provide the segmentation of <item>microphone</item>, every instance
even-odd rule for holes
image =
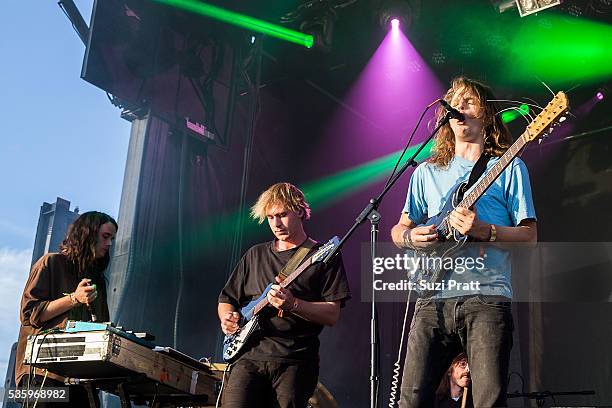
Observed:
[[[97,322],[98,320],[93,308],[91,304],[88,303],[87,302],[86,307],[90,315],[92,323],[93,322]],[[98,292],[97,291],[96,284],[93,284],[94,291]]]
[[[443,99],[439,99],[438,101],[443,107],[446,111],[450,118],[452,118],[456,119],[460,121],[464,121],[465,120],[465,116],[460,112],[456,109],[451,106],[448,102]]]
[[[89,311],[92,323],[93,322],[97,322],[98,319],[97,318],[96,314],[95,314],[91,305],[87,304],[86,306],[88,311]]]

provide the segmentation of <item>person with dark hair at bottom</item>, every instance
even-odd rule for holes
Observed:
[[[67,320],[90,321],[94,315],[97,321],[106,322],[110,320],[106,296],[106,284],[103,273],[110,261],[109,252],[118,228],[116,221],[108,215],[97,211],[82,213],[69,227],[66,237],[60,246],[60,253],[46,253],[33,265],[21,298],[20,311],[21,324],[16,356],[15,375],[18,388],[65,387],[63,377],[27,365],[23,363],[28,335],[35,335],[42,338],[49,330],[65,327]],[[69,388],[69,402],[37,402],[37,407],[83,408],[90,406],[88,396],[84,387],[72,384]],[[29,405],[34,405],[32,400]]]
[[[471,382],[469,366],[466,353],[462,352],[454,358],[445,375],[442,379],[436,393],[434,408],[473,408],[473,404],[469,387]]]

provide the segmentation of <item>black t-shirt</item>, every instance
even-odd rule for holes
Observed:
[[[291,362],[318,359],[319,342],[318,337],[324,326],[310,322],[290,313],[285,313],[282,318],[277,316],[278,310],[271,305],[260,312],[261,334],[254,339],[242,357],[254,360]],[[218,298],[219,303],[230,303],[239,309],[260,296],[268,284],[275,281],[276,276],[295,253],[299,247],[283,251],[276,250],[273,241],[253,246],[245,253],[233,272]],[[327,266],[320,262],[311,265],[298,276],[287,288],[299,299],[312,302],[317,301],[340,301],[342,306],[351,296],[341,255],[337,255]],[[322,245],[318,244],[308,253],[303,263]]]
[[[455,400],[449,396],[442,396],[436,393],[435,405],[434,403],[434,408],[461,408],[462,402],[462,396],[457,400]],[[474,407],[471,395],[471,393],[468,393],[468,397],[466,401],[466,408],[472,408]]]

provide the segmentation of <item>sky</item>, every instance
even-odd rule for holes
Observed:
[[[80,76],[85,47],[56,1],[4,0],[0,14],[0,158],[0,176],[2,191],[0,202],[0,378],[4,379],[12,343],[17,340],[19,325],[18,314],[20,297],[28,275],[39,212],[43,202],[55,203],[56,197],[61,197],[71,202],[71,209],[78,205],[81,213],[91,210],[100,210],[118,218],[121,191],[131,124],[120,117],[120,110],[110,104],[104,91],[84,81]],[[88,25],[94,0],[74,0]]]

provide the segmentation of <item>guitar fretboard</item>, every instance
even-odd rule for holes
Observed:
[[[312,257],[310,257],[297,268],[294,272],[287,276],[287,278],[279,285],[283,288],[287,286],[294,280],[307,268],[312,264]],[[267,297],[265,297],[258,303],[256,305],[253,310],[253,315],[255,315],[261,311],[265,307],[269,304]]]
[[[461,201],[458,205],[458,207],[471,208],[474,204],[499,176],[527,143],[523,133],[500,158],[499,160],[490,170]]]

